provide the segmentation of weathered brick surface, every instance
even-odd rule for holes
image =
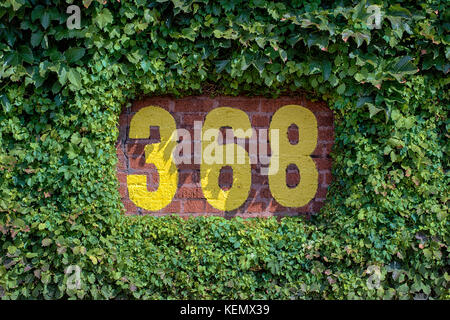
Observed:
[[[331,170],[332,161],[330,155],[334,141],[333,113],[324,102],[314,102],[307,100],[303,97],[283,97],[276,99],[272,99],[257,97],[219,97],[213,98],[200,96],[175,99],[168,97],[154,97],[136,101],[122,113],[119,119],[119,135],[116,152],[118,160],[117,167],[117,175],[119,182],[119,192],[127,214],[148,214],[158,216],[176,213],[183,217],[206,215],[217,215],[227,217],[241,216],[246,217],[292,216],[318,213],[329,196],[327,192],[332,179]],[[145,163],[144,148],[146,144],[159,142],[159,132],[158,128],[151,127],[149,139],[129,139],[128,135],[130,122],[135,113],[144,107],[152,105],[161,107],[170,112],[176,122],[177,128],[188,129],[194,141],[194,121],[199,121],[203,124],[205,118],[209,111],[219,107],[231,107],[246,111],[253,129],[269,128],[273,114],[281,107],[290,104],[301,105],[312,111],[316,118],[318,126],[318,137],[317,146],[311,156],[316,165],[318,173],[318,187],[315,197],[305,206],[298,208],[286,208],[279,204],[272,196],[270,189],[268,177],[260,174],[261,167],[268,167],[265,163],[251,164],[251,171],[252,183],[248,198],[241,207],[230,212],[224,212],[213,207],[205,198],[201,187],[200,174],[200,164],[194,164],[194,158],[198,159],[200,155],[194,155],[194,146],[192,141],[191,164],[181,164],[177,165],[179,175],[177,191],[171,203],[164,208],[156,212],[151,212],[138,207],[129,199],[127,187],[127,174],[147,174],[147,187],[149,191],[158,190],[159,176],[153,164]],[[286,182],[289,187],[295,187],[301,179],[301,167],[299,172],[295,167],[289,166],[286,172]],[[233,170],[226,167],[220,172],[218,184],[224,189],[232,187]],[[302,139],[296,126],[291,126],[285,134],[293,145]],[[246,151],[255,142],[246,140]],[[268,141],[266,146],[270,156],[270,147]]]

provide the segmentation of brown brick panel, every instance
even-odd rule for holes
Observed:
[[[290,216],[316,214],[323,206],[328,196],[327,190],[332,181],[331,169],[332,161],[330,155],[334,141],[334,118],[332,112],[323,101],[310,101],[303,97],[283,97],[276,99],[257,97],[235,97],[221,96],[214,98],[203,96],[176,99],[169,97],[151,97],[136,101],[120,115],[118,123],[119,133],[116,150],[117,160],[117,176],[119,183],[118,189],[127,214],[145,214],[160,216],[175,213],[184,218],[202,215],[212,215],[228,217],[240,216],[245,218],[249,217]],[[188,130],[194,141],[194,122],[199,121],[203,124],[206,114],[217,107],[232,107],[245,111],[254,129],[268,129],[274,113],[281,107],[290,104],[302,105],[312,111],[316,118],[318,127],[318,139],[316,148],[311,156],[318,171],[318,188],[314,198],[305,206],[298,208],[287,208],[281,205],[274,199],[270,190],[268,177],[260,174],[260,169],[268,165],[259,163],[251,165],[252,186],[247,199],[238,209],[228,212],[224,212],[213,207],[205,198],[201,187],[200,174],[200,164],[194,164],[194,143],[191,144],[191,164],[177,164],[178,176],[178,187],[172,202],[159,211],[148,211],[137,207],[129,198],[127,187],[127,174],[141,174],[147,176],[147,190],[153,191],[158,189],[159,175],[154,165],[145,162],[144,148],[146,144],[159,142],[159,129],[151,126],[149,139],[129,139],[128,135],[131,118],[142,108],[151,105],[161,107],[170,112],[175,120],[177,128]],[[289,166],[288,170],[279,168],[286,171],[286,182],[289,187],[295,187],[302,177],[296,167]],[[232,187],[233,172],[231,168],[223,168],[220,173],[218,184],[225,189]],[[286,134],[292,144],[296,144],[300,139],[297,126],[290,126]],[[251,146],[259,141],[245,140],[245,148],[248,152]],[[268,140],[266,146],[270,157],[270,146]]]

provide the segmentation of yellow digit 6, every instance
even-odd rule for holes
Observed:
[[[148,139],[150,136],[150,126],[159,126],[160,134],[160,143],[149,144],[145,146],[145,162],[154,164],[158,171],[159,177],[159,185],[157,190],[152,192],[148,191],[147,186],[147,175],[128,175],[127,178],[128,191],[130,199],[137,206],[150,211],[156,211],[161,209],[168,205],[172,200],[177,190],[178,178],[178,172],[174,162],[172,152],[176,144],[177,135],[175,120],[168,111],[156,106],[149,106],[139,110],[134,116],[130,123],[129,137],[132,139]]]
[[[218,144],[219,129],[223,127],[231,127],[233,131],[234,136],[242,139],[251,137],[252,133],[251,125],[248,116],[244,111],[227,107],[222,107],[211,110],[206,117],[202,132],[202,152],[203,162],[201,165],[201,183],[203,192],[205,197],[210,204],[217,209],[224,211],[231,211],[241,206],[247,198],[251,187],[251,169],[248,154],[244,148],[236,144]],[[232,187],[228,190],[223,190],[218,183],[221,167],[228,165],[233,169],[233,180]],[[205,142],[211,138],[215,139],[207,145]],[[224,155],[225,157],[227,161],[224,161]]]
[[[279,142],[271,139],[271,146],[272,154],[269,169],[269,186],[272,194],[278,203],[286,207],[300,207],[306,205],[314,196],[317,190],[318,184],[318,173],[314,162],[310,156],[316,147],[318,134],[317,123],[315,116],[310,110],[298,105],[286,105],[279,109],[273,116],[270,126],[271,136],[273,130],[279,130]],[[300,176],[300,182],[296,187],[292,188],[288,187],[286,183],[286,168],[291,164],[295,164],[299,170]],[[286,134],[288,129],[291,124],[297,125],[299,134],[299,142],[295,145],[291,144]],[[279,143],[279,148],[275,144]]]

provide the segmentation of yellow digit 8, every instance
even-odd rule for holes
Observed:
[[[160,134],[160,143],[148,144],[145,147],[145,162],[154,164],[158,171],[159,177],[159,185],[157,190],[152,192],[148,191],[147,186],[147,175],[127,175],[127,182],[130,200],[139,207],[151,211],[156,211],[161,209],[168,205],[172,200],[177,190],[178,178],[178,172],[174,162],[172,152],[176,144],[177,134],[175,121],[171,114],[162,108],[155,106],[149,106],[139,110],[132,118],[130,124],[129,137],[132,139],[148,139],[150,136],[150,126],[159,126]]]
[[[281,108],[274,114],[270,125],[271,137],[273,130],[279,130],[279,141],[270,140],[272,153],[269,169],[269,186],[272,194],[277,202],[286,207],[300,207],[306,205],[314,196],[317,190],[318,184],[318,173],[314,162],[310,156],[315,149],[317,144],[318,131],[316,118],[310,110],[298,105],[286,105]],[[295,164],[299,170],[300,176],[300,182],[296,187],[292,188],[288,187],[286,183],[286,168],[291,164]],[[291,124],[295,124],[298,128],[299,136],[299,142],[294,145],[290,143],[287,134],[287,130]],[[276,143],[279,143],[278,148]]]
[[[223,127],[231,127],[233,131],[234,136],[242,139],[251,137],[252,133],[251,125],[248,116],[244,111],[227,107],[221,107],[212,110],[206,117],[202,132],[202,153],[203,161],[201,165],[201,183],[203,192],[205,197],[210,204],[217,209],[224,211],[230,211],[238,208],[244,203],[248,196],[251,185],[251,168],[249,160],[249,155],[243,147],[236,144],[218,144],[218,138],[220,133],[219,129]],[[233,169],[233,180],[231,188],[227,190],[223,190],[219,185],[219,177],[221,168],[228,165]],[[205,141],[209,140],[210,137],[215,139],[207,145]],[[225,157],[227,161],[223,161]]]

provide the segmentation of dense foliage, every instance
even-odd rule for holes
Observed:
[[[0,296],[4,299],[29,298],[307,298],[449,299],[448,139],[449,80],[450,56],[449,14],[445,0],[409,1],[359,1],[173,0],[125,0],[103,4],[96,1],[58,0],[2,0],[0,6]],[[117,122],[122,108],[135,99],[146,95],[173,94],[177,96],[202,93],[277,95],[302,91],[313,98],[326,100],[337,116],[333,171],[334,179],[325,208],[309,221],[301,218],[267,219],[180,218],[128,217],[122,215],[115,174]],[[73,2],[81,6],[81,29],[68,30],[66,8]],[[82,289],[68,289],[65,269],[71,264],[81,267]],[[369,28],[367,6],[376,3],[382,8],[382,28]]]

